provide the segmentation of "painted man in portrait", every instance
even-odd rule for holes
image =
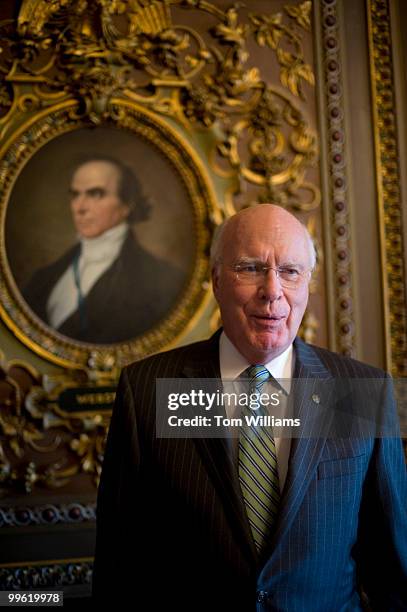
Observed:
[[[78,236],[78,242],[57,260],[36,272],[23,291],[24,299],[39,318],[63,335],[83,342],[108,344],[128,340],[146,331],[157,323],[174,303],[183,285],[183,275],[176,267],[145,250],[139,243],[131,228],[131,224],[148,219],[150,207],[142,193],[138,181],[131,168],[114,158],[106,156],[92,156],[80,164],[73,173],[70,188],[70,197],[72,217]]]

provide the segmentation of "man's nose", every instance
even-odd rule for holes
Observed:
[[[78,213],[86,211],[88,207],[88,198],[87,200],[86,194],[77,194],[71,201],[71,205],[73,210]]]
[[[283,292],[281,284],[280,279],[277,272],[273,268],[269,268],[262,276],[261,281],[258,288],[258,294],[261,299],[266,299],[272,301],[278,299],[282,296]]]

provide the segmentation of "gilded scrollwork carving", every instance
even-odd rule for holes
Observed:
[[[307,31],[311,30],[311,14],[312,4],[311,0],[307,0],[297,5],[286,5],[284,8],[287,13],[290,17],[294,18],[298,25]]]
[[[259,69],[249,65],[248,41],[252,36],[260,46],[266,46],[275,52],[280,68],[280,82],[296,97],[304,98],[301,86],[302,79],[313,85],[314,77],[310,65],[304,62],[300,37],[291,26],[284,24],[281,12],[271,16],[249,14],[249,23],[240,22],[238,9],[233,7],[223,13],[220,24],[212,29],[212,34],[220,46],[208,56],[208,66],[211,62],[216,68],[205,73],[196,86],[191,86],[183,92],[181,100],[188,118],[193,123],[202,124],[207,127],[216,125],[219,135],[216,147],[220,165],[226,160],[229,166],[235,170],[240,180],[240,192],[244,189],[242,182],[257,187],[255,199],[260,202],[273,201],[298,210],[312,210],[320,205],[319,190],[305,178],[306,170],[315,163],[318,149],[316,139],[299,107],[283,92],[267,84],[268,75],[262,78]],[[297,8],[303,16],[304,25],[311,9],[308,2],[305,7]],[[295,52],[284,51],[283,42],[293,44]]]
[[[111,406],[114,399],[116,379],[110,374],[97,381],[97,387],[92,379],[93,374],[80,371],[53,376],[41,375],[23,363],[3,364],[0,392],[1,411],[0,420],[0,491],[14,490],[29,493],[36,487],[57,488],[66,485],[76,474],[88,474],[96,486],[99,479]]]
[[[315,80],[311,66],[304,61],[300,36],[293,28],[284,24],[282,14],[278,13],[270,16],[262,15],[250,15],[256,41],[261,46],[267,46],[275,51],[280,67],[280,81],[290,92],[301,99],[305,98],[302,88],[302,79],[314,86]],[[305,2],[298,7],[286,5],[285,10],[289,16],[294,18],[303,28],[310,30],[310,18],[311,2]],[[293,45],[294,52],[287,51],[282,46],[282,41],[287,41]]]
[[[238,3],[222,10],[214,3],[191,0],[138,1],[24,0],[18,19],[19,55],[18,69],[10,77],[11,83],[30,78],[37,82],[37,96],[44,101],[47,95],[74,97],[79,103],[79,113],[97,124],[109,119],[111,102],[114,96],[128,96],[160,113],[174,117],[183,124],[215,129],[218,136],[215,149],[220,159],[238,174],[240,181],[256,187],[257,201],[272,199],[284,205],[307,211],[319,206],[319,189],[306,179],[307,169],[315,163],[317,148],[316,136],[295,99],[305,100],[303,84],[314,85],[313,69],[305,59],[300,30],[310,30],[311,1],[285,6],[283,11],[272,14],[244,13]],[[177,22],[173,9],[206,13],[217,22],[210,29],[211,40],[206,40],[196,29]],[[249,44],[251,40],[275,55],[279,74],[262,74],[259,68],[250,63]],[[279,77],[282,88],[274,86]],[[2,98],[8,99],[5,91]]]

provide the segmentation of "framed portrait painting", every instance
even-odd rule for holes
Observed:
[[[1,313],[7,325],[33,350],[57,363],[77,367],[86,366],[95,350],[120,364],[159,350],[180,335],[205,300],[209,281],[208,256],[214,201],[205,172],[194,152],[181,136],[141,108],[118,108],[117,120],[94,127],[83,124],[63,109],[50,114],[25,130],[22,138],[12,142],[1,163],[6,185],[1,207],[2,250],[1,255]]]

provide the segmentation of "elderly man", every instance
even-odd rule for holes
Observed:
[[[169,263],[159,259],[141,247],[129,226],[148,217],[149,208],[142,195],[138,181],[130,168],[115,158],[92,156],[77,167],[73,174],[70,189],[71,211],[79,242],[55,262],[36,272],[23,292],[24,298],[37,316],[62,334],[80,341],[95,343],[113,343],[128,340],[151,327],[162,317],[175,301],[183,283],[181,272]]]
[[[382,371],[305,343],[296,336],[308,301],[308,287],[315,256],[310,236],[296,218],[278,206],[266,204],[245,209],[226,221],[215,239],[213,250],[213,285],[224,327],[209,340],[153,356],[123,370],[110,426],[98,497],[94,597],[118,599],[124,594],[136,609],[175,610],[344,612],[362,610],[368,600],[372,610],[407,610],[407,481],[400,439],[367,435],[330,436],[332,429],[311,428],[320,421],[331,423],[337,396],[325,406],[318,393],[308,394],[308,385],[290,391],[297,381],[340,382],[357,379],[377,381],[379,409],[393,421],[395,410],[386,375]],[[156,379],[238,379],[242,374],[250,378],[255,389],[286,379],[295,416],[315,433],[290,439],[275,435],[272,424],[256,427],[250,436],[243,425],[238,437],[159,437],[156,423]],[[351,392],[340,406],[349,412],[358,410]]]

